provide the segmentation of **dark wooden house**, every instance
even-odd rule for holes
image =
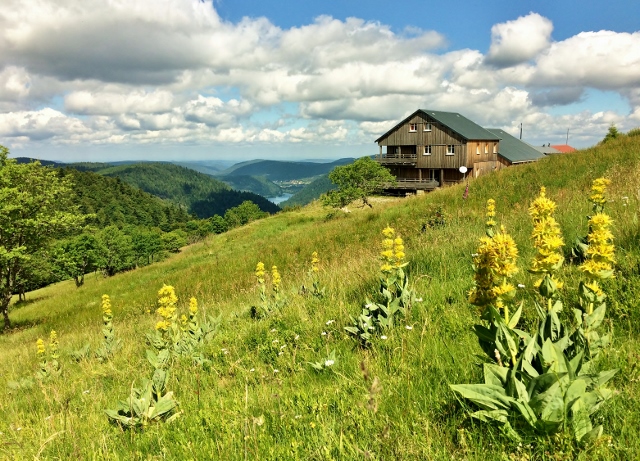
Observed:
[[[375,141],[379,146],[379,153],[376,157],[377,161],[388,168],[397,177],[397,188],[401,190],[431,190],[437,187],[462,181],[465,176],[471,175],[475,177],[491,172],[497,168],[497,158],[499,150],[499,137],[457,113],[428,110],[417,110]],[[463,165],[468,169],[464,174],[459,171]]]

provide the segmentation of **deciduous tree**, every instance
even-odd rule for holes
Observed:
[[[338,208],[343,208],[355,200],[361,200],[364,206],[372,207],[368,200],[369,196],[380,192],[386,187],[395,183],[395,177],[390,173],[388,169],[373,160],[369,157],[362,157],[351,164],[337,167],[329,174],[329,178],[333,183],[337,185],[337,189],[329,191],[322,198],[323,205]]]
[[[70,183],[56,174],[52,169],[42,166],[37,162],[19,164],[14,160],[8,158],[9,150],[0,145],[0,311],[3,315],[5,328],[10,327],[8,309],[11,298],[16,289],[16,282],[24,278],[28,264],[34,260],[34,255],[52,240],[68,231],[78,228],[83,223],[83,218],[72,204]]]

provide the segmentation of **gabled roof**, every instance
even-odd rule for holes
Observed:
[[[531,146],[533,147],[540,152],[546,155],[554,154],[558,154],[562,152],[550,146]]]
[[[374,141],[378,142],[406,123],[415,116],[421,113],[431,118],[444,125],[467,140],[499,140],[496,136],[480,126],[458,113],[419,109],[400,122],[380,137]]]
[[[552,147],[563,153],[569,153],[578,151],[574,148],[570,146],[565,144],[566,145],[554,145],[550,147]]]
[[[498,155],[500,155],[512,163],[532,162],[545,157],[545,155],[533,147],[501,129],[489,128],[488,131],[500,138]]]

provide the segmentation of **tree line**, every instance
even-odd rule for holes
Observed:
[[[207,219],[199,219],[181,208],[137,189],[116,178],[109,178],[89,172],[80,172],[75,169],[43,167],[39,162],[19,163],[8,157],[8,149],[0,145],[0,311],[4,319],[4,328],[10,327],[9,306],[13,295],[17,294],[21,297],[28,291],[62,280],[73,279],[78,287],[83,286],[85,274],[98,271],[107,276],[153,263],[186,245],[199,240],[212,233],[221,233],[269,215],[252,202],[245,201]]]

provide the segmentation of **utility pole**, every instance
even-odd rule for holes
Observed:
[[[565,144],[568,145],[569,131],[569,129],[567,129],[566,141]]]
[[[521,121],[520,128],[520,135],[519,139],[522,140],[523,125]]]

